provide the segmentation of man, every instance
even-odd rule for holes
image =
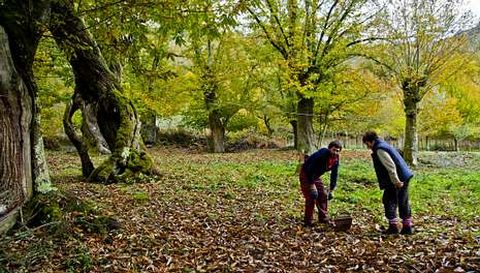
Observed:
[[[379,184],[380,189],[384,190],[382,201],[384,206],[385,215],[389,222],[389,226],[385,233],[388,234],[399,234],[397,222],[397,206],[402,220],[402,225],[401,234],[413,234],[411,211],[409,203],[408,188],[409,182],[413,175],[412,171],[408,167],[403,158],[395,148],[379,138],[375,131],[370,131],[365,133],[362,139],[363,143],[372,150],[372,154],[373,163]]]
[[[306,158],[304,163],[301,168],[299,177],[302,193],[305,199],[304,224],[307,228],[312,226],[314,208],[316,203],[318,210],[319,222],[333,225],[328,216],[328,200],[332,199],[338,176],[339,160],[339,154],[342,149],[342,144],[338,141],[333,141],[328,146],[328,148],[323,148],[314,153],[310,156]],[[329,190],[325,190],[321,176],[331,170]]]

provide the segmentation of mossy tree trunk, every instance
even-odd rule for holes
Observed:
[[[214,90],[204,91],[204,98],[208,112],[208,122],[210,131],[210,135],[208,137],[209,151],[215,153],[221,153],[225,152],[225,130],[224,125],[221,119],[221,115],[218,110],[215,106],[216,98],[216,94]]]
[[[7,36],[3,28],[0,26],[0,137],[0,179],[1,183],[0,190],[1,215],[5,214],[13,209],[30,197],[32,193],[32,159],[31,155],[32,141],[30,133],[30,129],[32,125],[33,107],[33,99],[29,91],[25,82],[17,71],[13,63],[12,55],[9,49]]]
[[[406,118],[405,133],[403,152],[404,152],[404,157],[406,161],[409,165],[416,166],[418,162],[418,139],[417,120],[419,109],[419,104],[421,100],[422,89],[426,84],[426,77],[418,80],[408,78],[403,80],[402,83],[404,110]]]
[[[84,139],[76,133],[75,128],[72,121],[72,118],[76,111],[80,109],[83,101],[77,93],[72,99],[72,101],[68,103],[64,114],[63,121],[64,130],[66,134],[70,140],[77,150],[81,161],[82,169],[82,173],[84,177],[88,177],[94,170],[94,165],[90,158],[88,150],[88,146]]]
[[[140,137],[140,122],[133,104],[122,95],[119,80],[109,69],[99,49],[81,18],[76,15],[73,10],[73,4],[69,1],[62,0],[52,2],[52,12],[50,26],[50,30],[56,41],[66,53],[73,70],[75,78],[75,95],[88,109],[95,109],[99,132],[101,133],[111,151],[110,157],[87,176],[89,180],[107,183],[114,182],[120,178],[124,178],[139,173],[151,173],[154,169],[152,159],[147,153]]]
[[[210,135],[207,136],[208,140],[209,147],[209,151],[215,153],[221,153],[225,152],[225,126],[222,120],[222,116],[217,106],[217,91],[218,87],[216,82],[214,76],[209,67],[208,66],[205,70],[203,77],[203,91],[206,108],[208,112],[208,122],[210,131]]]
[[[142,119],[142,127],[141,132],[143,140],[146,145],[150,147],[154,145],[157,141],[157,125],[156,123],[157,119],[157,115],[154,110],[149,109],[142,113],[141,115]]]
[[[82,122],[81,131],[86,141],[89,145],[89,147],[94,147],[98,151],[103,154],[111,154],[110,148],[107,142],[100,131],[97,118],[97,103],[89,104],[85,104],[83,99],[80,108],[82,115]],[[75,93],[74,96],[79,94]]]
[[[0,205],[0,218],[5,215],[12,215],[18,207],[30,200],[33,194],[46,192],[51,189],[50,178],[48,174],[39,124],[40,120],[37,105],[37,87],[34,82],[32,68],[34,57],[42,31],[41,27],[48,12],[48,1],[20,1],[6,0],[0,6]]]

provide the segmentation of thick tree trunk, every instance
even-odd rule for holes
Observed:
[[[112,90],[110,94],[100,100],[101,104],[99,109],[98,116],[110,117],[106,119],[99,119],[99,123],[100,129],[112,150],[112,154],[108,160],[103,163],[90,175],[89,180],[102,181],[106,183],[117,181],[120,178],[127,178],[133,175],[140,173],[150,174],[155,172],[152,159],[147,153],[142,141],[140,133],[140,122],[133,105],[116,90]]]
[[[300,152],[309,154],[315,151],[315,138],[313,126],[313,116],[314,102],[313,98],[306,98],[302,96],[299,98],[297,110],[298,116],[298,122],[297,127],[298,141],[297,150]]]
[[[33,194],[38,192],[45,193],[52,189],[45,158],[42,138],[40,132],[40,119],[36,101],[37,88],[33,80],[33,74],[32,70],[33,60],[41,34],[40,28],[48,10],[48,1],[15,1],[3,1],[0,5],[0,230],[5,231],[13,224],[19,207],[29,200]]]
[[[219,111],[215,107],[216,100],[215,85],[211,83],[208,83],[203,86],[208,90],[204,92],[204,98],[207,110],[209,111],[208,118],[209,127],[210,131],[208,137],[207,135],[208,141],[209,151],[213,153],[221,153],[225,152],[225,128],[220,115]]]
[[[406,117],[405,133],[404,146],[403,150],[405,159],[407,163],[413,166],[417,166],[418,148],[418,138],[417,127],[418,105],[418,100],[415,100],[415,97],[409,96],[404,96],[404,109]],[[404,92],[404,94],[409,94],[409,92]]]
[[[32,125],[33,107],[33,99],[25,83],[20,75],[15,68],[9,47],[7,35],[3,27],[0,27],[0,140],[0,216],[5,215],[30,198],[32,194],[32,158],[31,154],[32,144],[30,130]]]
[[[209,125],[210,129],[209,146],[211,152],[216,153],[221,153],[225,152],[225,130],[222,122],[220,118],[220,113],[219,115],[218,110],[214,110],[209,113]]]
[[[207,135],[208,141],[209,151],[215,153],[221,153],[225,152],[225,126],[221,119],[221,114],[216,106],[217,98],[217,85],[211,71],[207,67],[205,73],[203,77],[204,83],[203,82],[204,98],[206,108],[208,112],[208,120],[210,132],[208,136]]]
[[[91,107],[96,110],[96,115],[99,131],[107,143],[112,153],[110,157],[89,175],[88,179],[108,183],[117,181],[117,179],[127,177],[139,173],[150,173],[154,170],[153,161],[147,153],[141,140],[140,131],[140,123],[133,104],[121,94],[118,78],[110,71],[98,47],[83,22],[73,11],[73,4],[69,1],[61,0],[52,2],[52,16],[50,29],[56,41],[66,52],[75,76],[75,93],[82,101],[86,108]]]

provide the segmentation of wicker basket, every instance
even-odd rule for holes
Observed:
[[[334,229],[337,231],[346,231],[350,229],[352,225],[352,217],[349,215],[340,215],[334,219],[335,227]]]

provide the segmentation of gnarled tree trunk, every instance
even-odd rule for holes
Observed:
[[[7,36],[3,28],[0,26],[0,137],[0,192],[1,196],[0,201],[0,215],[5,214],[32,196],[32,158],[31,154],[32,144],[30,129],[32,125],[33,107],[33,100],[24,81],[15,68],[11,54],[9,49]]]
[[[93,163],[90,158],[88,151],[88,146],[82,137],[76,134],[75,128],[72,121],[72,118],[76,111],[80,109],[83,101],[80,99],[78,94],[75,94],[72,99],[72,101],[67,104],[63,119],[64,130],[66,134],[70,140],[77,150],[81,161],[82,169],[82,175],[87,178],[94,171],[94,167]]]
[[[153,161],[147,153],[141,140],[140,131],[140,122],[133,104],[122,95],[118,78],[110,71],[98,47],[87,29],[85,24],[73,11],[73,4],[69,1],[62,0],[52,2],[52,17],[50,25],[50,29],[56,41],[67,54],[75,76],[75,95],[87,108],[96,110],[96,115],[99,131],[105,140],[112,153],[110,157],[91,173],[87,179],[106,183],[115,182],[118,178],[125,177],[141,172],[150,173],[154,170]]]
[[[42,139],[40,133],[40,122],[39,113],[36,103],[37,88],[33,80],[32,64],[35,53],[42,33],[41,26],[46,16],[48,9],[48,1],[15,1],[3,1],[0,7],[0,231],[9,228],[2,225],[3,216],[13,220],[17,208],[29,200],[35,192],[48,192],[51,188],[50,179],[46,165]]]

